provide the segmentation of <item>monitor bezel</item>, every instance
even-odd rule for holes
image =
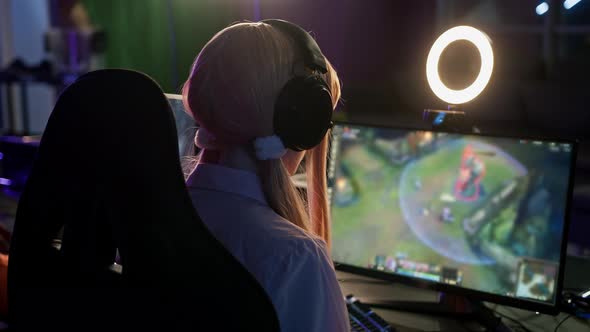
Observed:
[[[441,130],[437,128],[414,128],[407,126],[392,126],[346,121],[334,121],[334,126],[358,126],[381,129],[417,131],[426,131],[442,133],[467,135],[485,137],[532,140],[546,142],[567,143],[572,145],[568,183],[565,206],[564,221],[555,297],[555,303],[546,303],[538,301],[500,295],[478,290],[466,288],[459,286],[410,277],[371,269],[334,261],[336,270],[393,282],[399,282],[409,286],[441,292],[452,293],[473,300],[485,301],[552,315],[558,315],[562,306],[562,295],[569,228],[571,222],[570,215],[573,192],[578,145],[578,141],[574,139],[544,136],[522,135],[524,136],[504,135],[493,133],[471,132],[451,130]],[[332,152],[332,135],[330,140],[329,157]],[[330,211],[332,211],[332,202],[330,202]]]
[[[182,100],[182,95],[180,94],[175,94],[165,93],[163,94],[167,97],[165,98],[177,100]]]

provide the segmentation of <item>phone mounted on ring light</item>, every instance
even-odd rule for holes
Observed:
[[[428,83],[434,94],[440,99],[449,104],[447,110],[425,109],[423,115],[423,120],[427,122],[434,130],[452,131],[465,133],[469,132],[480,133],[479,129],[475,127],[472,121],[465,112],[459,109],[457,105],[460,105],[470,101],[479,95],[486,87],[491,77],[494,65],[494,59],[491,41],[487,35],[478,29],[468,26],[457,26],[446,31],[437,38],[431,48],[428,55],[426,65],[426,74]],[[480,55],[481,63],[480,71],[473,83],[467,87],[461,90],[454,90],[447,87],[441,79],[438,69],[440,58],[445,49],[452,43],[461,40],[465,40],[473,44],[478,50]]]
[[[436,130],[467,133],[473,132],[474,133],[480,133],[480,131],[474,124],[472,119],[463,111],[453,105],[449,105],[447,110],[433,109],[424,109],[422,120],[429,124],[432,130]]]

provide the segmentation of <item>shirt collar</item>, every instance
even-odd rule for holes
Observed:
[[[187,180],[187,186],[190,188],[204,189],[230,193],[253,199],[263,204],[268,205],[264,195],[261,182],[259,178],[255,173],[243,170],[236,169],[214,164],[210,164],[202,163],[197,166]]]

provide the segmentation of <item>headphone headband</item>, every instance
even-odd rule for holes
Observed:
[[[275,104],[273,123],[274,132],[278,136],[285,147],[295,151],[309,150],[320,143],[331,126],[331,121],[333,109],[330,89],[322,77],[316,74],[297,76],[286,83],[279,94]],[[323,74],[327,73],[327,62],[317,43],[310,34],[300,27],[287,21],[274,19],[261,21],[272,26],[291,38],[297,46],[306,67]]]
[[[294,41],[298,46],[300,52],[302,52],[304,63],[308,68],[319,71],[324,75],[327,71],[327,67],[326,60],[319,46],[309,33],[299,26],[287,21],[278,19],[267,19],[260,22],[268,24],[278,29],[287,35],[294,39]]]

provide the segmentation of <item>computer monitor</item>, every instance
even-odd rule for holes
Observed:
[[[166,94],[171,106],[175,118],[178,137],[178,141],[179,151],[181,158],[194,156],[196,153],[196,148],[194,144],[194,139],[196,131],[198,127],[193,118],[185,111],[181,95],[175,94]]]
[[[332,253],[337,269],[460,295],[468,298],[499,303],[542,312],[555,313],[560,296],[566,244],[568,209],[571,193],[576,143],[570,141],[490,136],[380,127],[340,123],[334,126],[328,167],[332,221]]]

